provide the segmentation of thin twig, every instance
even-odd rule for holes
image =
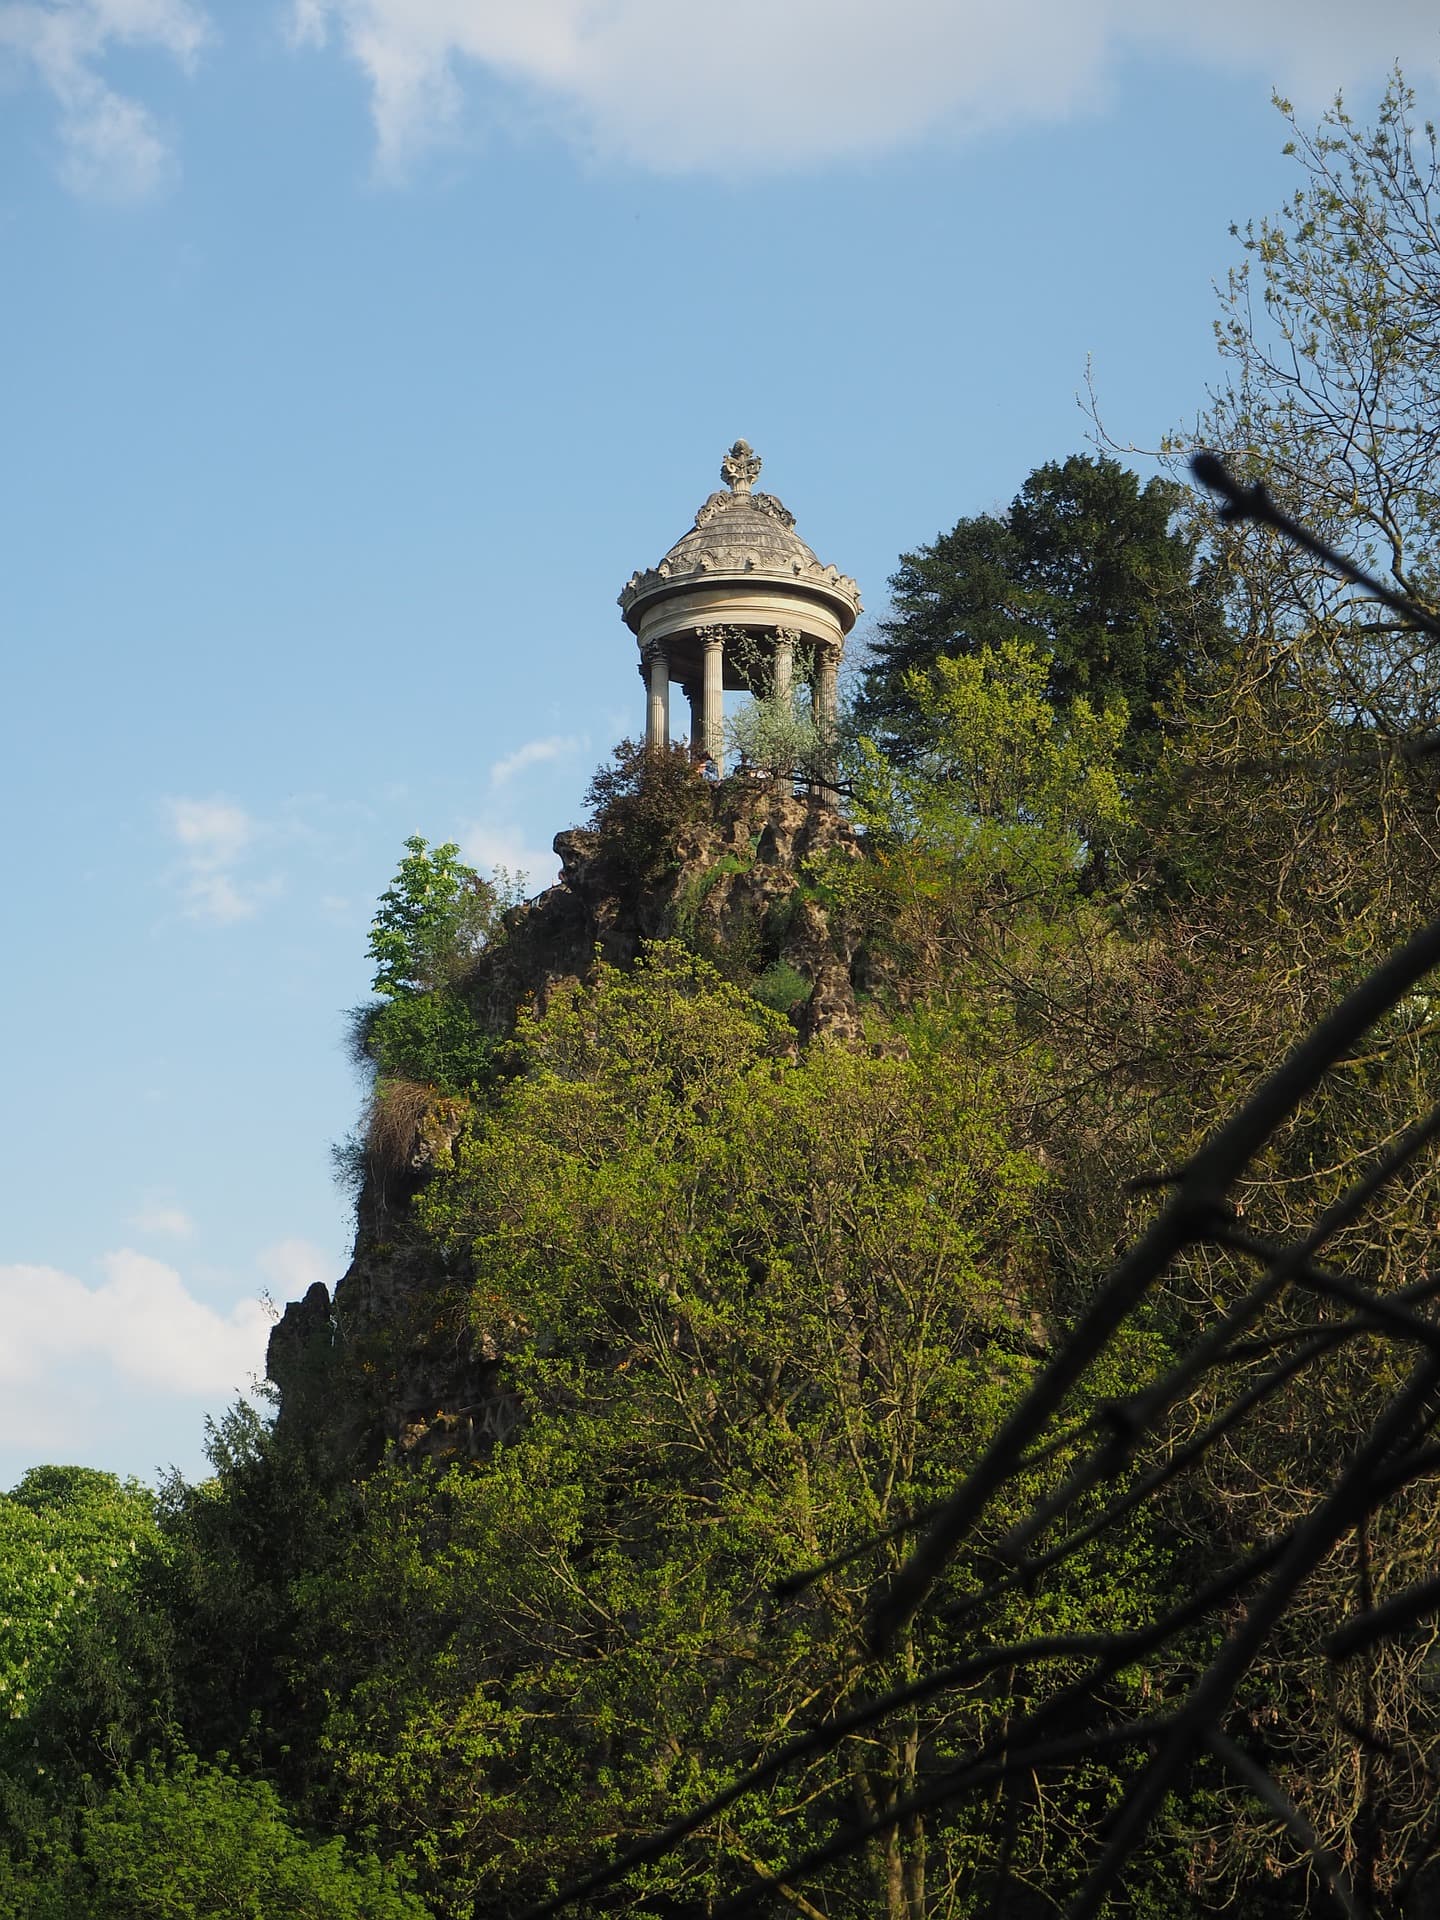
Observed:
[[[1285,1795],[1268,1771],[1240,1749],[1221,1729],[1211,1728],[1203,1741],[1213,1755],[1279,1819],[1327,1882],[1347,1920],[1365,1920],[1341,1863],[1330,1849],[1325,1848],[1311,1824]]]

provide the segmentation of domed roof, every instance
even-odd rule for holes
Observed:
[[[659,599],[701,583],[712,586],[729,578],[749,586],[764,582],[826,601],[838,616],[842,631],[849,632],[862,607],[856,582],[820,560],[794,532],[795,518],[775,496],[752,491],[762,463],[745,441],[737,440],[722,461],[721,476],[729,490],[712,492],[697,511],[693,525],[655,567],[632,574],[618,600],[627,624],[638,633],[641,611]]]

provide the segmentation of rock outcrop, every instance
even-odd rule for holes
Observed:
[[[628,968],[650,941],[678,938],[790,1015],[800,1044],[857,1044],[864,1039],[855,981],[865,978],[866,955],[834,891],[835,870],[864,857],[857,833],[822,797],[795,794],[789,784],[736,778],[696,793],[660,858],[639,862],[603,830],[571,829],[554,838],[562,876],[554,886],[508,914],[501,937],[462,985],[480,1024],[499,1039],[509,1035],[522,1006],[542,1007],[560,984],[588,978],[598,962]],[[358,1200],[355,1254],[331,1301],[316,1287],[287,1310],[271,1337],[268,1371],[281,1396],[280,1422],[325,1420],[338,1453],[375,1458],[388,1447],[413,1456],[479,1453],[506,1431],[515,1414],[498,1380],[500,1355],[477,1338],[469,1324],[463,1277],[450,1274],[415,1226],[412,1201],[447,1154],[463,1121],[466,1104],[417,1087],[387,1116],[388,1151],[369,1155]]]
[[[850,979],[856,969],[858,943],[842,917],[830,911],[814,869],[826,856],[857,861],[863,852],[854,828],[818,796],[795,795],[788,783],[736,778],[699,793],[707,804],[699,816],[680,822],[664,860],[640,871],[604,832],[573,828],[555,836],[554,847],[563,869],[558,883],[510,915],[504,940],[478,966],[468,988],[482,1023],[498,1034],[508,1031],[521,1004],[542,1005],[557,983],[588,977],[597,960],[626,968],[649,941],[680,937],[732,974],[760,975],[771,966],[790,965],[812,987],[826,974],[825,1004],[829,1011],[809,1018],[810,1033],[857,1032],[853,990],[846,1000],[834,964]]]

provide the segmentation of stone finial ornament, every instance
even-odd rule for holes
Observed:
[[[761,471],[762,462],[744,439],[737,439],[722,460],[721,477],[735,495],[749,495]]]

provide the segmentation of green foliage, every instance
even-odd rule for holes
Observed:
[[[806,999],[811,991],[811,982],[793,966],[783,961],[777,961],[764,971],[753,984],[751,990],[756,998],[776,1011],[786,1013]]]
[[[103,1590],[123,1597],[132,1590],[137,1553],[157,1540],[154,1496],[137,1481],[122,1482],[111,1474],[74,1466],[44,1466],[30,1469],[9,1495],[0,1496],[0,1730],[0,1753],[28,1731],[24,1725],[60,1663],[83,1615]]]
[[[902,758],[926,750],[926,716],[915,691],[940,661],[965,659],[1019,642],[1045,662],[1044,697],[1062,710],[1082,696],[1098,711],[1120,706],[1135,738],[1156,727],[1156,708],[1176,680],[1200,672],[1222,629],[1217,591],[1197,557],[1198,535],[1173,523],[1186,493],[1173,482],[1157,479],[1145,484],[1111,458],[1078,455],[1034,470],[1005,514],[963,518],[949,533],[905,556],[891,582],[892,608],[862,679],[858,722]]]
[[[377,967],[372,986],[382,1001],[357,1017],[358,1050],[375,1065],[383,1079],[430,1084],[446,1094],[464,1093],[488,1082],[492,1069],[494,1043],[476,1021],[459,983],[497,933],[503,913],[516,900],[523,877],[513,879],[501,870],[492,884],[459,860],[459,847],[450,842],[430,850],[422,837],[412,835],[394,881],[382,895],[371,927],[368,950]]]
[[[167,1560],[155,1569],[145,1598],[172,1623],[172,1640],[164,1655],[171,1717],[182,1719],[192,1743],[205,1752],[250,1750],[270,1765],[281,1763],[283,1743],[303,1732],[305,1682],[292,1666],[296,1615],[293,1581],[326,1548],[331,1529],[344,1523],[336,1508],[336,1465],[329,1452],[329,1435],[296,1425],[281,1431],[248,1402],[238,1402],[209,1432],[208,1453],[216,1475],[195,1487],[176,1481],[168,1489],[164,1526]],[[347,1411],[342,1401],[329,1409],[337,1423]],[[128,1640],[118,1637],[114,1649],[123,1661]]]
[[[1203,702],[1180,703],[1150,791],[1138,797],[1153,868],[1146,877],[1174,1021],[1211,1069],[1200,1100],[1241,1093],[1366,968],[1437,908],[1434,780],[1409,748],[1440,720],[1436,648],[1270,531],[1223,522],[1200,510],[1226,583],[1237,652]],[[1208,445],[1323,537],[1435,611],[1440,605],[1440,387],[1432,345],[1440,278],[1436,143],[1397,72],[1368,127],[1353,120],[1339,99],[1312,132],[1281,102],[1299,186],[1274,215],[1236,229],[1244,255],[1223,289],[1217,332],[1224,374],[1194,432],[1176,436],[1175,451]],[[1437,1766],[1432,1629],[1388,1643],[1366,1671],[1327,1668],[1315,1651],[1354,1607],[1354,1568],[1340,1555],[1310,1585],[1239,1704],[1280,1784],[1384,1914],[1434,1904],[1433,1793],[1417,1783]],[[1243,1198],[1249,1231],[1278,1238],[1309,1222],[1380,1142],[1391,1139],[1433,1100],[1435,1028],[1420,1002],[1387,1019],[1271,1149]],[[1372,1355],[1312,1370],[1207,1487],[1204,1514],[1232,1539],[1262,1539],[1309,1505],[1352,1448],[1383,1374]],[[1400,1184],[1326,1255],[1353,1278],[1383,1293],[1431,1264],[1433,1164]],[[1379,1599],[1433,1563],[1440,1517],[1430,1487],[1404,1512],[1366,1530],[1363,1581]],[[1236,1796],[1219,1831],[1214,1876],[1225,1887],[1261,1881],[1295,1858],[1253,1806]],[[1222,1263],[1193,1260],[1170,1279],[1173,1303],[1206,1325],[1235,1295]]]
[[[905,679],[906,695],[925,740],[925,751],[900,767],[863,740],[851,768],[855,811],[885,849],[901,849],[940,860],[963,888],[978,894],[999,882],[1028,893],[1075,878],[1085,852],[1107,844],[1128,819],[1116,765],[1125,731],[1125,711],[1117,702],[1097,712],[1081,694],[1060,715],[1046,694],[1046,663],[1032,646],[1012,639],[958,659],[942,659]]]
[[[366,1056],[374,1063],[383,1081],[418,1082],[448,1095],[467,1093],[487,1084],[493,1071],[496,1048],[493,1038],[482,1028],[461,993],[447,985],[429,992],[399,995],[361,1013],[361,1043]]]
[[[39,1791],[78,1796],[85,1776],[107,1774],[170,1746],[177,1726],[196,1752],[231,1751],[282,1771],[288,1751],[303,1746],[305,1685],[291,1664],[295,1619],[292,1585],[299,1569],[325,1553],[334,1514],[334,1469],[324,1435],[296,1426],[283,1436],[253,1407],[241,1401],[210,1431],[209,1450],[216,1476],[193,1487],[175,1478],[161,1492],[157,1530],[141,1541],[124,1588],[106,1588],[80,1616],[33,1709],[24,1775]]]
[[[434,1482],[406,1473],[371,1480],[363,1527],[340,1566],[313,1585],[310,1657],[330,1704],[323,1744],[341,1785],[340,1815],[408,1835],[431,1865],[434,1902],[442,1912],[505,1912],[592,1857],[597,1834],[620,1843],[720,1784],[755,1748],[845,1701],[853,1688],[870,1565],[842,1570],[779,1615],[768,1598],[775,1578],[926,1503],[982,1445],[1030,1374],[1043,1299],[1032,1244],[1041,1170],[1006,1134],[998,1082],[964,1051],[905,1060],[818,1049],[796,1059],[790,1025],[679,947],[659,947],[630,975],[602,967],[593,987],[561,993],[518,1034],[530,1071],[501,1092],[457,1149],[455,1171],[424,1190],[418,1210],[440,1246],[475,1270],[475,1325],[503,1348],[519,1426],[488,1462]],[[644,1878],[648,1898],[706,1902],[742,1874],[813,1840],[834,1797],[881,1802],[1005,1717],[1009,1695],[1001,1682],[907,1719],[810,1770],[783,1795],[738,1807],[710,1837]],[[903,1843],[907,1861],[924,1845],[937,1900],[980,1888],[1009,1821],[1012,1847],[1047,1850],[1058,1886],[1081,1836],[1062,1816],[997,1805],[979,1832],[941,1820]],[[1002,1607],[987,1629],[1001,1635],[1027,1622],[1126,1618],[1152,1576],[1142,1531],[1077,1590],[1038,1592]],[[833,1875],[825,1896],[835,1914],[889,1912],[885,1860]],[[933,1623],[904,1644],[894,1677],[939,1646]]]
[[[204,1765],[183,1751],[168,1767],[141,1764],[82,1812],[71,1845],[58,1831],[26,1861],[0,1864],[0,1920],[231,1920],[426,1920],[426,1910],[394,1874],[372,1858],[350,1852],[341,1840],[313,1841],[295,1830],[273,1788],[261,1780],[244,1780],[232,1767]]]
[[[471,966],[495,930],[499,915],[514,890],[507,877],[497,886],[483,881],[477,871],[460,861],[458,844],[448,842],[431,850],[421,836],[411,836],[394,881],[381,896],[370,931],[368,952],[377,965],[372,990],[387,998],[435,989],[448,983]]]
[[[590,826],[598,837],[601,850],[613,860],[621,885],[641,884],[659,876],[674,864],[676,836],[686,823],[707,820],[711,805],[708,789],[684,748],[672,745],[663,752],[649,752],[642,743],[626,739],[615,748],[612,764],[597,769],[586,795]]]

